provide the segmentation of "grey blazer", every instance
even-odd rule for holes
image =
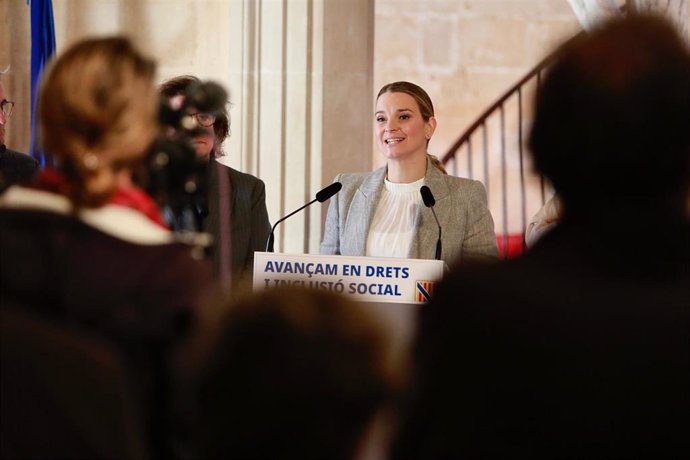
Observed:
[[[428,161],[424,183],[431,189],[436,201],[435,210],[442,228],[442,259],[449,264],[461,257],[497,258],[498,252],[493,220],[488,208],[485,188],[480,182],[443,174]],[[327,215],[324,234],[320,249],[321,254],[337,254],[359,256],[365,255],[367,235],[383,188],[386,166],[369,173],[341,174],[334,179],[344,184],[342,190],[331,199]],[[420,205],[416,218],[416,232],[409,250],[408,258],[434,259],[438,228],[430,209]]]
[[[214,236],[213,264],[216,274],[220,274],[222,245],[228,245],[230,272],[235,280],[248,271],[252,271],[254,251],[263,251],[271,228],[268,217],[265,198],[265,186],[263,181],[249,174],[241,172],[212,160],[208,177],[209,197],[209,214],[204,223],[204,228]],[[222,224],[221,217],[223,213],[229,216],[230,235],[221,231]]]

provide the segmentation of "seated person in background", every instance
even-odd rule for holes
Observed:
[[[6,99],[5,89],[1,78],[4,72],[0,72],[0,168],[0,193],[12,184],[30,182],[38,170],[38,162],[33,158],[25,154],[13,151],[9,149],[5,146],[5,126],[13,112],[14,102],[10,101]]]
[[[203,361],[196,391],[200,418],[195,424],[200,438],[199,458],[310,459],[353,459],[372,448],[365,438],[377,414],[388,400],[393,383],[390,352],[386,336],[362,305],[328,292],[291,287],[262,291],[231,304],[209,355]]]
[[[496,258],[498,253],[493,221],[487,205],[486,191],[480,182],[447,175],[439,161],[427,153],[427,147],[436,127],[432,100],[422,88],[410,82],[394,82],[382,87],[377,97],[374,118],[374,133],[380,149],[386,159],[386,166],[369,173],[341,174],[334,180],[343,183],[343,189],[332,198],[329,206],[320,253],[364,256],[434,259],[438,232],[438,227],[431,210],[423,205],[420,189],[423,185],[428,186],[436,200],[435,211],[442,228],[442,258],[447,264],[459,258]]]
[[[690,179],[690,53],[686,43],[670,25],[658,18],[632,16],[608,23],[562,46],[546,75],[536,99],[535,118],[529,141],[536,169],[550,180],[564,207],[560,223],[522,257],[486,267],[459,268],[439,286],[431,303],[422,309],[414,355],[413,383],[393,458],[686,458],[690,448],[690,224],[686,210]]]
[[[528,247],[532,247],[545,233],[553,229],[560,219],[562,212],[562,205],[560,199],[555,195],[548,199],[536,214],[532,218],[525,232],[525,242]]]
[[[123,348],[144,380],[151,382],[156,395],[146,401],[159,401],[162,375],[155,374],[167,351],[185,335],[210,278],[210,267],[192,258],[188,247],[175,242],[170,231],[165,228],[153,202],[145,193],[132,185],[131,172],[145,155],[158,129],[156,121],[156,92],[153,83],[155,63],[140,54],[125,37],[82,40],[66,50],[50,67],[42,87],[38,109],[43,147],[57,168],[43,171],[32,188],[12,186],[0,198],[0,298],[2,305],[10,304],[39,312],[48,319],[80,326],[91,332],[112,340]],[[152,426],[158,429],[168,420],[162,415]],[[111,204],[121,196],[126,196],[127,206]]]
[[[192,137],[197,156],[209,161],[208,180],[208,217],[202,216],[204,229],[214,236],[213,260],[216,273],[224,278],[230,274],[235,282],[248,274],[252,270],[254,251],[264,251],[270,228],[265,199],[265,186],[262,180],[229,167],[216,160],[223,155],[222,144],[229,134],[229,117],[226,108],[221,114],[215,115],[200,113],[191,114],[203,132]],[[164,82],[160,88],[160,93],[169,99],[172,106],[181,106],[187,90],[191,85],[200,83],[199,79],[193,76],[179,76]]]

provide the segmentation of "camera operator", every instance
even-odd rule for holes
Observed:
[[[208,166],[204,189],[208,198],[207,206],[201,205],[193,207],[194,218],[201,222],[200,228],[213,236],[212,256],[216,273],[224,282],[228,282],[231,276],[234,284],[251,273],[254,251],[262,250],[270,232],[270,227],[265,200],[265,185],[260,179],[229,167],[216,160],[223,155],[222,146],[230,131],[226,95],[220,107],[216,107],[218,92],[212,84],[203,83],[196,77],[187,75],[173,78],[163,83],[160,88],[161,95],[168,99],[170,107],[174,110],[182,108],[183,113],[181,126],[182,134],[190,139],[197,158],[203,160]],[[177,214],[176,218],[189,221],[189,217],[183,214]]]

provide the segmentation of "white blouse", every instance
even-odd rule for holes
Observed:
[[[378,204],[367,236],[366,251],[366,256],[407,258],[414,235],[416,214],[422,201],[420,191],[421,186],[424,185],[424,178],[414,182],[406,184],[394,183],[384,179],[384,188]]]

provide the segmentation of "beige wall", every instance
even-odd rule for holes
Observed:
[[[221,83],[231,91],[232,134],[224,147],[227,154],[223,161],[238,169],[256,175],[266,181],[268,216],[274,221],[308,201],[339,172],[371,169],[370,139],[360,134],[369,130],[368,117],[343,115],[367,113],[372,90],[373,60],[374,2],[370,0],[54,0],[54,12],[58,53],[76,40],[93,35],[125,34],[159,62],[159,82],[176,75],[189,73]],[[6,77],[8,90],[19,104],[7,137],[13,147],[27,152],[29,140],[29,9],[23,0],[0,0],[3,44],[0,62],[12,63],[13,73]],[[276,250],[292,252],[318,252],[324,207],[316,205],[279,228],[276,237]]]
[[[581,29],[566,0],[64,0],[55,0],[54,5],[58,52],[74,41],[89,35],[126,34],[159,62],[159,82],[177,74],[192,73],[204,79],[215,79],[231,90],[232,135],[226,143],[224,163],[261,177],[267,184],[267,203],[272,221],[300,206],[339,172],[369,170],[383,163],[373,144],[371,124],[375,92],[386,82],[402,79],[415,81],[428,90],[437,108],[438,129],[430,145],[430,152],[440,156],[474,118],[548,51],[555,43]],[[4,35],[11,45],[0,56],[0,60],[11,61],[13,72],[4,79],[19,105],[8,131],[8,143],[21,150],[28,150],[29,9],[24,1],[0,0]],[[315,206],[279,227],[276,249],[291,252],[317,252],[325,206]],[[488,177],[480,170],[471,172],[474,178],[490,183],[489,196],[498,229],[502,226],[500,171],[493,160]],[[516,122],[508,116],[509,183],[514,186],[517,163]],[[537,187],[530,188],[530,214],[541,202]],[[511,231],[520,231],[522,224],[513,212],[507,218]],[[470,172],[460,167],[457,173],[467,176]],[[510,207],[515,207],[511,188]]]
[[[397,80],[410,80],[425,88],[434,102],[438,127],[429,147],[429,152],[441,157],[461,134],[481,113],[548,53],[556,44],[582,30],[567,0],[436,0],[430,1],[376,0],[375,64],[374,85],[376,90],[386,83]],[[523,224],[520,214],[518,137],[516,105],[514,101],[506,107],[507,195],[508,206],[507,227],[510,233],[521,233]],[[457,173],[462,176],[471,176],[488,184],[490,206],[498,232],[503,228],[503,194],[499,138],[489,135],[488,142],[490,147],[489,176],[485,177],[481,157],[476,154],[481,144],[475,143],[473,173],[468,172],[464,156],[459,162]],[[527,176],[527,213],[530,217],[541,206],[541,189],[535,175]],[[498,132],[499,118],[493,118],[489,124],[489,132]],[[532,96],[529,90],[523,97],[527,116]],[[374,164],[382,164],[383,158],[375,151]]]
[[[15,102],[15,107],[11,118],[6,125],[6,143],[12,149],[24,152],[29,152],[30,110],[30,32],[29,9],[25,1],[7,0],[0,0],[0,64],[0,70],[10,67],[9,73],[1,77],[7,94],[6,98]]]
[[[248,0],[231,2],[232,33],[231,78],[230,87],[235,94],[235,112],[240,117],[233,122],[233,135],[229,141],[229,164],[254,173],[266,181],[269,216],[274,221],[312,200],[316,192],[331,182],[338,172],[371,169],[370,140],[352,133],[368,132],[369,123],[366,117],[343,115],[364,113],[369,109],[373,69],[372,50],[374,6],[370,0]],[[317,204],[288,220],[277,229],[276,250],[295,253],[318,252],[325,207]]]
[[[223,161],[240,170],[257,175],[266,182],[269,213],[272,222],[309,200],[339,172],[370,170],[384,163],[373,142],[372,127],[374,96],[381,85],[400,79],[415,81],[429,91],[437,110],[438,128],[428,150],[441,157],[464,129],[492,102],[562,40],[582,30],[566,0],[92,0],[54,0],[58,50],[87,35],[125,33],[159,61],[159,81],[178,74],[193,73],[204,79],[215,79],[231,90],[232,135],[224,147],[227,154]],[[0,38],[10,45],[0,48],[0,66],[10,62],[13,71],[2,80],[18,104],[8,129],[8,143],[16,149],[28,151],[29,10],[24,0],[0,0]],[[291,252],[317,252],[325,206],[314,206],[279,228],[276,249]],[[517,186],[519,169],[517,123],[512,101],[506,111],[507,196],[510,211],[505,219],[510,232],[522,232]],[[503,226],[503,190],[496,148],[501,140],[490,136],[491,162],[487,176],[476,153],[473,171],[469,171],[464,160],[458,162],[457,173],[488,182],[490,203],[498,229]],[[534,175],[528,177],[527,214],[532,215],[541,204],[541,190]],[[532,96],[530,88],[523,96],[527,121]],[[488,125],[493,129],[500,121],[493,118]],[[528,133],[528,121],[522,131]]]
[[[228,27],[231,0],[54,0],[53,5],[58,53],[75,41],[85,37],[118,34],[128,35],[144,51],[156,58],[159,64],[159,81],[183,73],[197,73],[200,77],[215,79],[228,85],[230,70],[230,45]],[[3,80],[17,103],[9,128],[9,140],[15,148],[25,151],[29,149],[30,33],[30,9],[24,0],[0,0],[0,35],[3,45],[0,49],[0,68],[11,63],[11,72]]]
[[[428,91],[435,105],[439,126],[430,145],[430,153],[442,155],[456,139],[464,128],[491,103],[548,53],[554,45],[580,31],[580,27],[566,0],[438,0],[432,1],[400,0],[376,0],[375,68],[374,81],[376,89],[388,82],[403,79],[415,81]]]
[[[155,58],[158,63],[158,80],[162,81],[176,75],[192,73],[203,79],[214,79],[228,86],[231,67],[229,22],[230,18],[230,1],[223,0],[56,0],[53,2],[58,53],[74,42],[85,37],[119,34],[127,35],[145,52]]]

